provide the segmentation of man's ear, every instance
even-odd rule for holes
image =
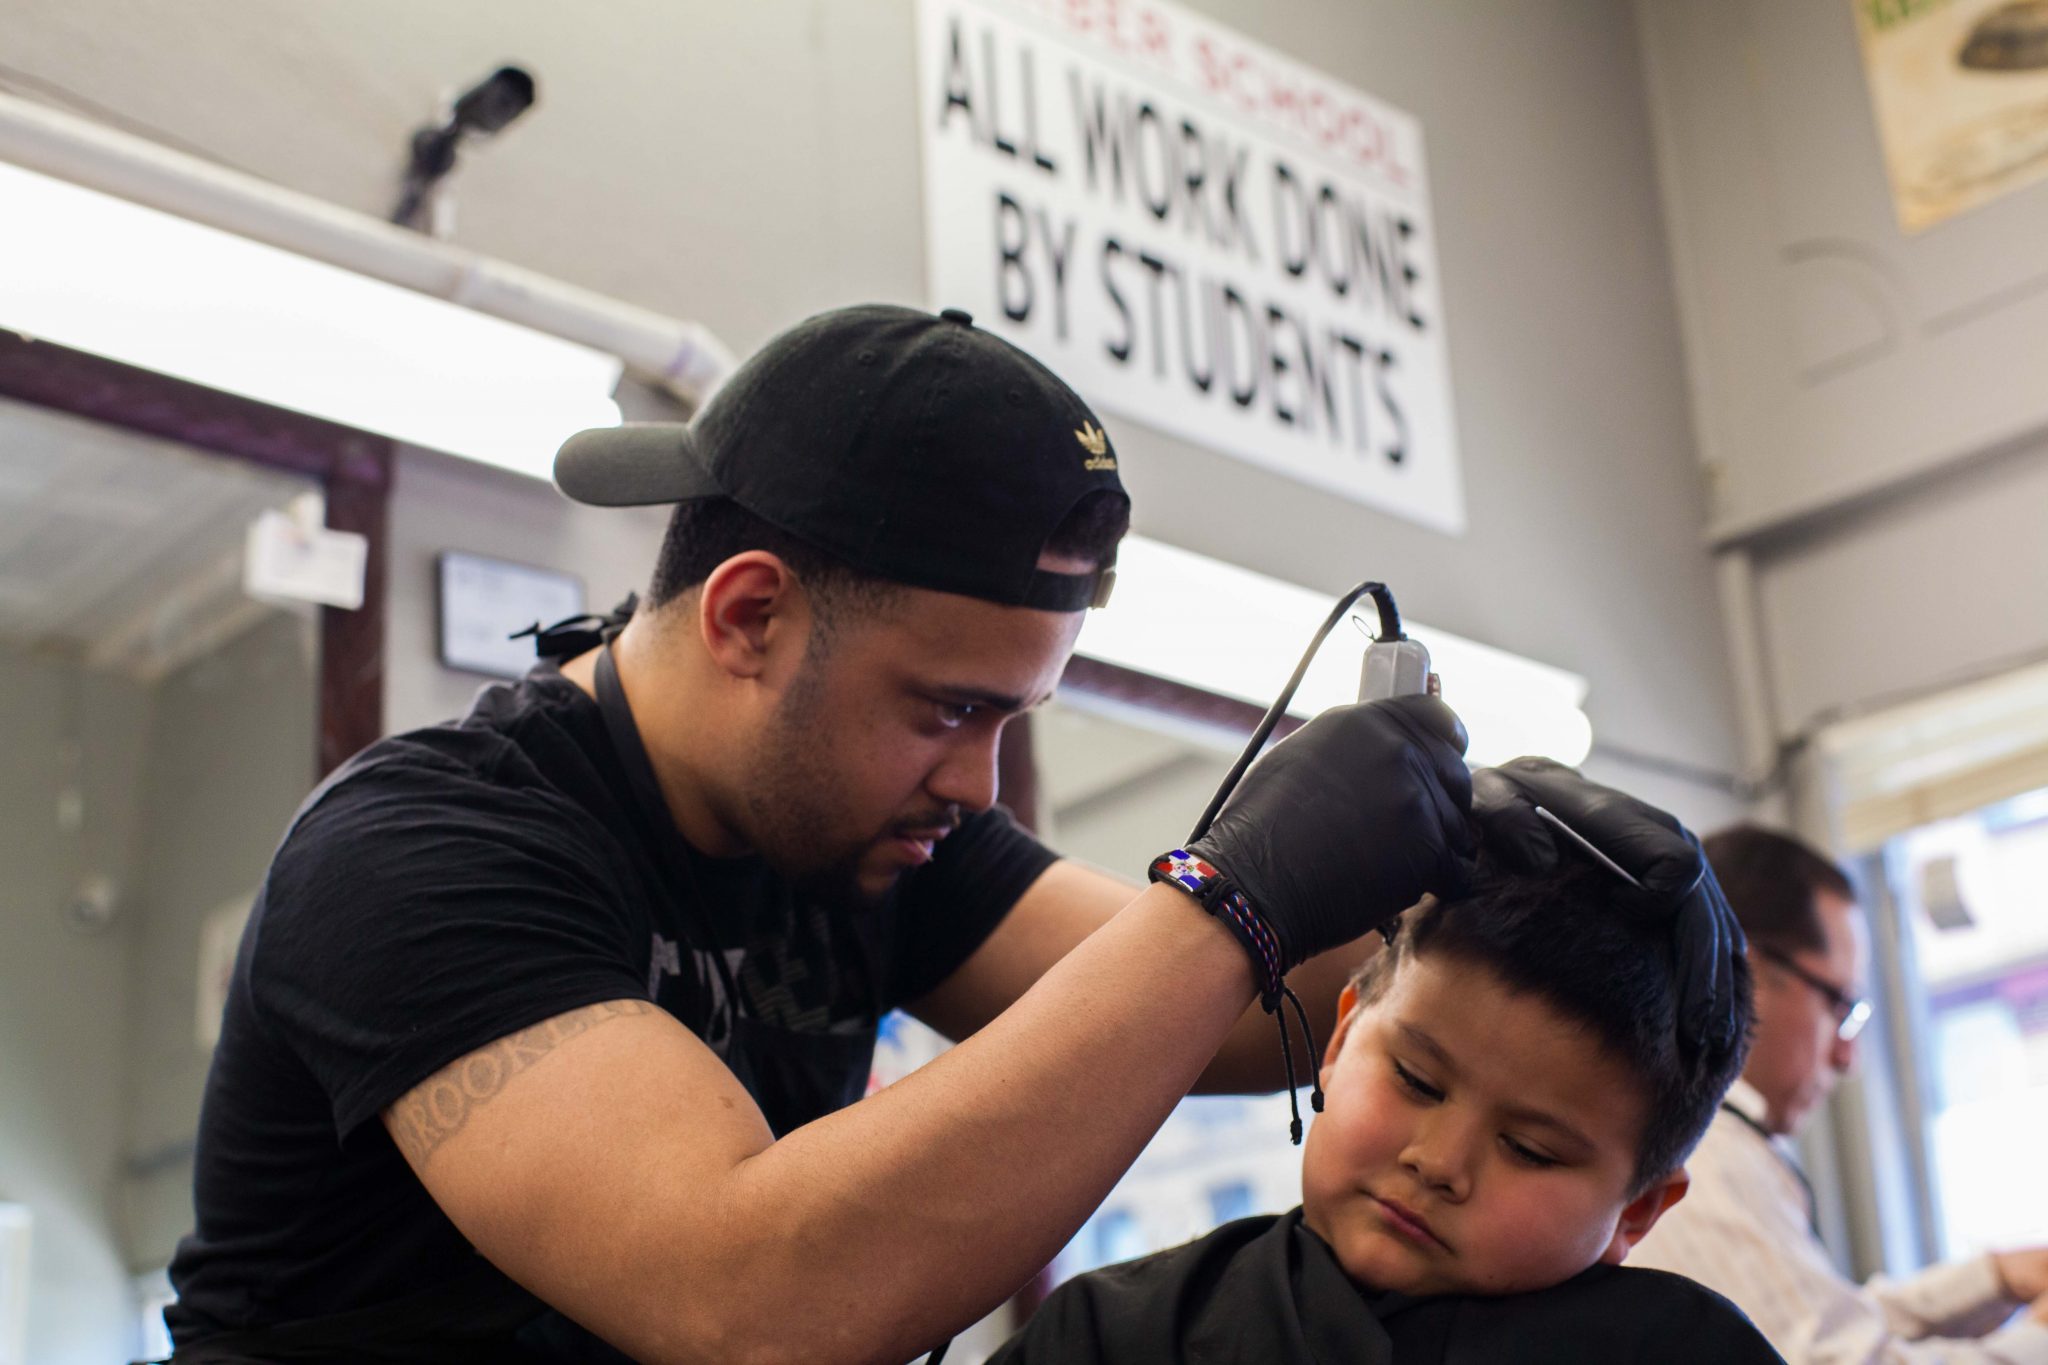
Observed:
[[[1631,1249],[1647,1235],[1664,1213],[1677,1204],[1687,1193],[1690,1183],[1689,1173],[1682,1167],[1660,1180],[1624,1207],[1612,1239],[1599,1258],[1602,1264],[1621,1265]]]
[[[793,634],[800,639],[808,622],[807,602],[796,576],[780,558],[766,551],[753,550],[728,558],[708,575],[700,589],[697,614],[700,635],[710,656],[726,673],[737,678],[758,678],[767,668],[771,651],[784,638]]]

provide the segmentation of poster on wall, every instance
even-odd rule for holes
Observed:
[[[1917,232],[1978,205],[2048,177],[2048,4],[2040,0],[1852,0],[1878,131],[1900,225],[1908,233]]]
[[[919,72],[930,305],[960,308],[1044,361],[1097,406],[1354,500],[1447,532],[1463,530],[1464,512],[1438,264],[1420,125],[1411,115],[1162,0],[919,0]]]

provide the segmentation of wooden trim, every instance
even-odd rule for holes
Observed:
[[[330,528],[363,534],[368,540],[362,605],[353,611],[323,605],[320,611],[321,641],[318,770],[322,777],[382,735],[388,557],[388,457],[378,463],[376,480],[339,476],[327,484],[326,523]]]
[[[1013,717],[1005,726],[1000,737],[997,760],[999,799],[1022,827],[1036,834],[1039,827],[1039,786],[1031,716],[1027,713]]]
[[[388,508],[397,443],[366,432],[0,329],[0,394],[319,481],[324,489],[329,527],[358,532],[370,538],[364,602],[355,612],[322,607],[317,765],[320,776],[382,734]]]
[[[1077,654],[1070,659],[1060,685],[1062,689],[1094,695],[1202,725],[1233,731],[1249,738],[1264,714],[1264,708],[1245,701]],[[1275,726],[1271,740],[1285,737],[1304,722],[1292,715],[1283,715]]]

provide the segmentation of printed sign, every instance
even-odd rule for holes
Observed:
[[[1420,127],[1412,117],[1189,12],[1158,0],[920,0],[919,116],[923,134],[930,303],[964,310],[1034,354],[1099,406],[1439,530],[1462,531],[1463,506],[1438,269]]]
[[[319,494],[303,494],[293,499],[289,510],[265,509],[250,525],[246,533],[243,572],[243,588],[251,598],[278,603],[313,602],[350,610],[360,609],[363,599],[368,547],[367,537],[355,532],[331,530],[323,526],[323,500]]]
[[[585,612],[585,595],[581,580],[564,572],[447,550],[438,557],[441,662],[448,667],[513,679],[521,678],[536,662],[535,640],[514,635],[536,625],[548,625]]]
[[[1867,77],[1898,219],[1904,231],[1915,232],[2048,175],[2048,4],[2030,0],[1853,0]]]

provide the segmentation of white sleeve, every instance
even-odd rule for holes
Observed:
[[[2005,1296],[1992,1259],[1988,1254],[1967,1260],[1935,1266],[1903,1280],[1894,1281],[1880,1275],[1867,1283],[1866,1290],[1881,1306],[1894,1331],[1911,1338],[1936,1336],[1979,1337],[1998,1329],[2013,1313],[2016,1305]]]
[[[2048,1365],[2048,1327],[2029,1321],[1977,1336],[2010,1315],[2015,1306],[2003,1300],[1988,1262],[1944,1267],[1901,1283],[1864,1288],[1840,1275],[1807,1225],[1804,1190],[1767,1143],[1732,1119],[1719,1118],[1690,1164],[1692,1188],[1630,1256],[1628,1263],[1682,1273],[1727,1297],[1745,1312],[1790,1365]]]

